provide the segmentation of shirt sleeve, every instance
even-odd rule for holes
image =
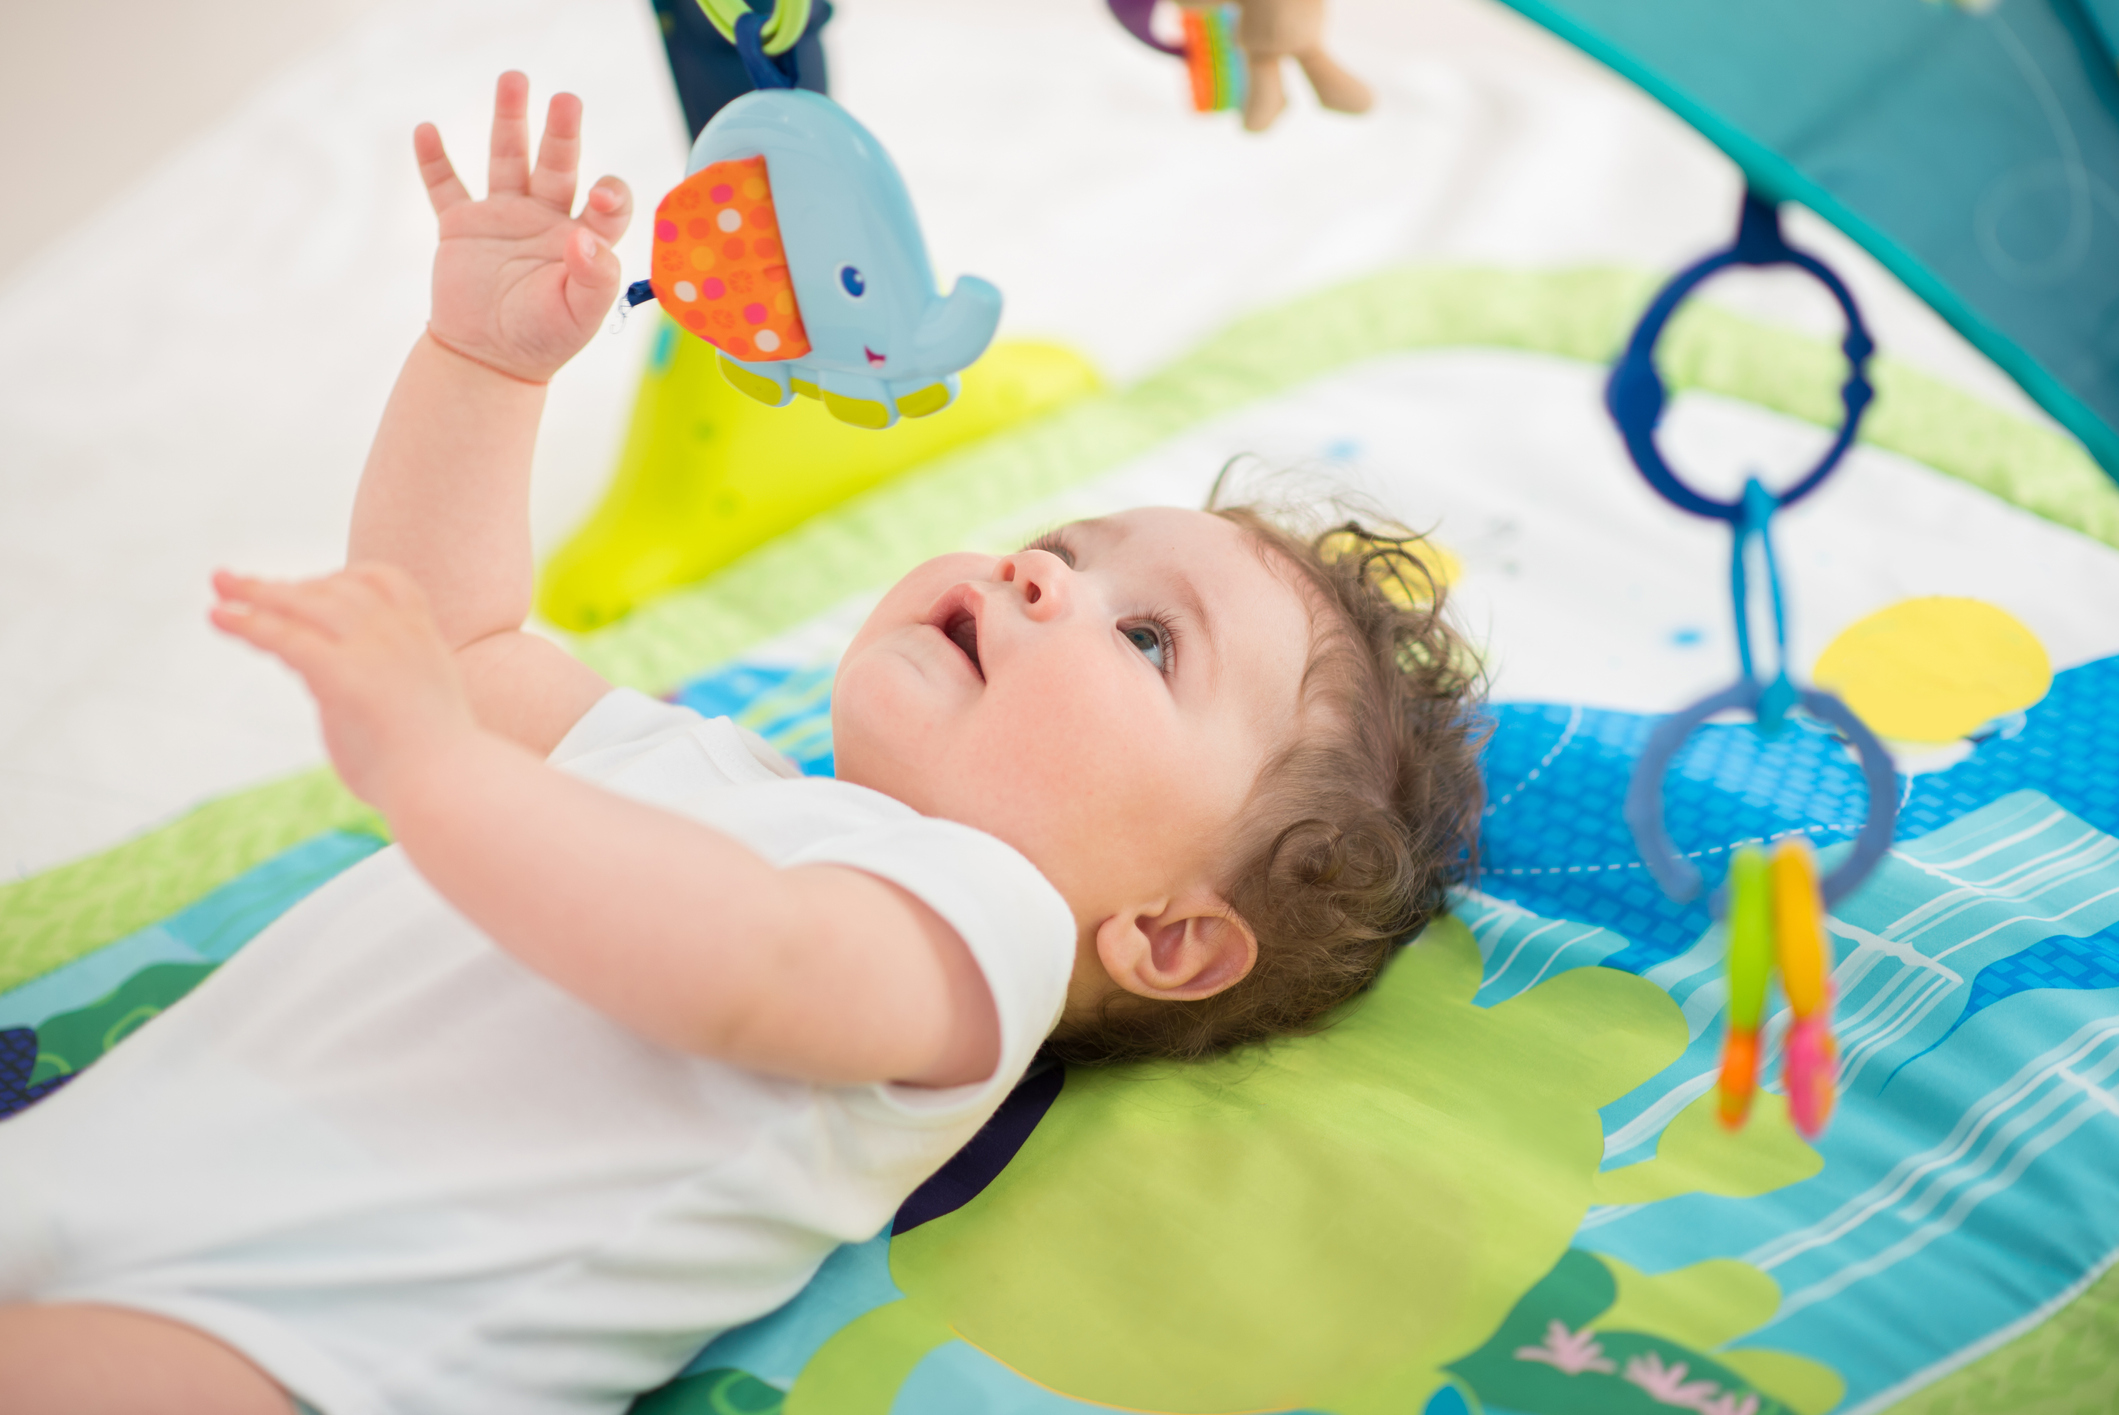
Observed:
[[[566,733],[547,758],[552,765],[567,766],[604,749],[674,732],[720,731],[732,736],[752,761],[777,778],[801,779],[802,771],[755,732],[726,718],[707,719],[692,708],[658,700],[632,689],[615,688],[600,698]]]
[[[1001,1056],[995,1072],[984,1080],[945,1089],[882,1082],[852,1091],[851,1104],[898,1125],[947,1125],[994,1106],[1023,1075],[1061,1015],[1076,954],[1075,924],[1070,909],[1058,891],[1025,857],[997,838],[965,825],[927,816],[885,823],[820,842],[789,863],[846,865],[888,880],[922,900],[957,931],[977,963],[993,997],[1000,1024]]]
[[[604,748],[644,738],[668,727],[672,716],[690,711],[671,704],[661,702],[633,689],[615,688],[598,699],[566,733],[548,756],[549,763],[563,765]]]

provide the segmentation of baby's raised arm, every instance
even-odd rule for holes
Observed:
[[[414,139],[440,228],[432,318],[393,390],[357,496],[346,571],[297,585],[218,575],[215,625],[279,656],[302,675],[317,700],[332,761],[351,789],[381,811],[422,876],[501,947],[584,1002],[653,1041],[767,1071],[819,1081],[896,1080],[945,1085],[985,1078],[999,1062],[999,1025],[992,998],[963,940],[923,902],[876,877],[833,865],[778,869],[727,835],[572,778],[541,760],[608,686],[556,645],[522,631],[533,589],[526,492],[545,381],[596,332],[620,285],[609,243],[626,228],[631,199],[615,178],[598,181],[578,218],[572,214],[581,105],[568,94],[554,98],[535,168],[528,162],[527,80],[510,72],[498,84],[489,196],[472,200],[428,125]]]
[[[460,657],[465,686],[481,723],[538,751],[548,751],[606,687],[596,675],[550,642],[520,632],[531,606],[533,570],[528,522],[528,480],[546,381],[594,335],[621,286],[619,263],[608,247],[628,225],[632,203],[624,184],[609,176],[593,185],[578,217],[574,213],[582,104],[569,93],[553,98],[534,167],[530,164],[526,77],[513,71],[500,77],[496,94],[487,198],[474,200],[460,181],[432,124],[415,131],[415,151],[440,226],[429,327],[412,350],[383,415],[355,501],[348,561],[380,561],[401,567],[422,587],[444,640]]]

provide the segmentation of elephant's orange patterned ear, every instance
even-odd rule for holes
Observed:
[[[811,352],[781,242],[763,156],[715,162],[688,177],[664,198],[656,212],[650,285],[663,308],[685,328],[739,360],[757,362],[794,359]]]

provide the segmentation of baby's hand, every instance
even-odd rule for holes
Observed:
[[[392,793],[478,730],[452,654],[440,635],[417,582],[395,566],[370,561],[317,580],[293,583],[271,582],[218,571],[212,583],[221,600],[210,613],[215,626],[277,656],[301,674],[318,703],[328,752],[342,779],[355,794],[388,814]]]
[[[581,102],[569,93],[553,97],[534,171],[528,163],[527,78],[511,70],[498,81],[491,145],[488,198],[473,201],[452,167],[435,126],[423,123],[414,134],[415,151],[441,229],[433,276],[433,308],[428,332],[443,345],[509,375],[543,383],[595,335],[621,286],[620,265],[608,245],[624,234],[632,203],[625,183],[607,175],[592,187],[579,218],[570,215],[577,185]]]

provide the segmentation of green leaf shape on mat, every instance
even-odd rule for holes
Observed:
[[[1128,389],[1084,400],[1024,430],[999,434],[847,502],[734,563],[711,580],[655,601],[618,624],[577,642],[583,658],[616,682],[658,693],[865,591],[880,590],[914,564],[966,545],[979,531],[1106,472],[1195,426],[1374,356],[1446,348],[1506,348],[1603,364],[1614,356],[1661,281],[1643,273],[1606,269],[1546,272],[1417,266],[1386,272],[1238,320],[1172,365]],[[2119,548],[2119,490],[2070,436],[1996,409],[1903,363],[1879,356],[1870,367],[1877,396],[1860,430],[1860,441],[1910,458],[2065,526]],[[1824,426],[1838,426],[1844,366],[1836,345],[1695,302],[1679,312],[1658,349],[1670,395],[1692,390],[1721,394]]]
[[[1731,1197],[1750,1197],[1808,1179],[1823,1168],[1823,1157],[1796,1133],[1788,1114],[1784,1095],[1761,1091],[1755,1096],[1753,1113],[1742,1129],[1731,1133],[1718,1120],[1719,1092],[1711,1089],[1681,1110],[1660,1135],[1653,1160],[1600,1173],[1597,1181],[1596,1202],[1609,1205],[1650,1203],[1685,1192],[1711,1192]]]
[[[782,1391],[744,1371],[732,1368],[719,1368],[682,1376],[642,1396],[631,1405],[628,1415],[781,1415],[786,1400]]]
[[[352,796],[328,769],[320,769],[208,802],[172,824],[97,855],[0,888],[0,993],[171,915],[271,857],[326,830],[339,829],[388,838],[379,816]]]
[[[887,1412],[899,1373],[952,1334],[1040,1384],[1075,1398],[1132,1409],[1208,1413],[1308,1407],[1349,1415],[1413,1409],[1448,1380],[1442,1366],[1479,1347],[1565,1252],[1594,1198],[1604,1140],[1598,1109],[1664,1068],[1686,1045],[1682,1016],[1664,991],[1630,974],[1594,967],[1570,970],[1489,1009],[1474,1006],[1481,960],[1467,928],[1449,918],[1402,951],[1371,992],[1324,1033],[1201,1062],[1162,1062],[1075,1071],[1016,1159],[971,1203],[891,1240],[891,1273],[906,1300],[878,1310],[876,1331],[847,1329],[821,1352],[790,1393],[790,1411]]]
[[[1603,1256],[1570,1249],[1522,1298],[1479,1350],[1449,1367],[1487,1405],[1526,1415],[1657,1415],[1675,1408],[1747,1410],[1754,1415],[1823,1415],[1815,1400],[1822,1391],[1835,1403],[1844,1384],[1829,1369],[1784,1352],[1722,1353],[1711,1348],[1770,1319],[1781,1297],[1772,1277],[1744,1263],[1722,1259],[1651,1278]],[[1778,1370],[1786,1383],[1805,1392],[1800,1406],[1734,1363],[1739,1355],[1783,1357]]]
[[[1615,1302],[1591,1324],[1600,1334],[1643,1333],[1707,1355],[1761,1393],[1800,1415],[1826,1415],[1844,1396],[1845,1382],[1833,1368],[1794,1353],[1767,1348],[1729,1346],[1768,1323],[1780,1308],[1779,1284],[1767,1273],[1738,1259],[1716,1258],[1661,1274],[1645,1274],[1609,1255],[1598,1255],[1617,1285]]]
[[[146,967],[92,1005],[51,1018],[37,1028],[38,1056],[28,1084],[33,1086],[56,1077],[80,1072],[193,988],[219,965],[167,963]]]

